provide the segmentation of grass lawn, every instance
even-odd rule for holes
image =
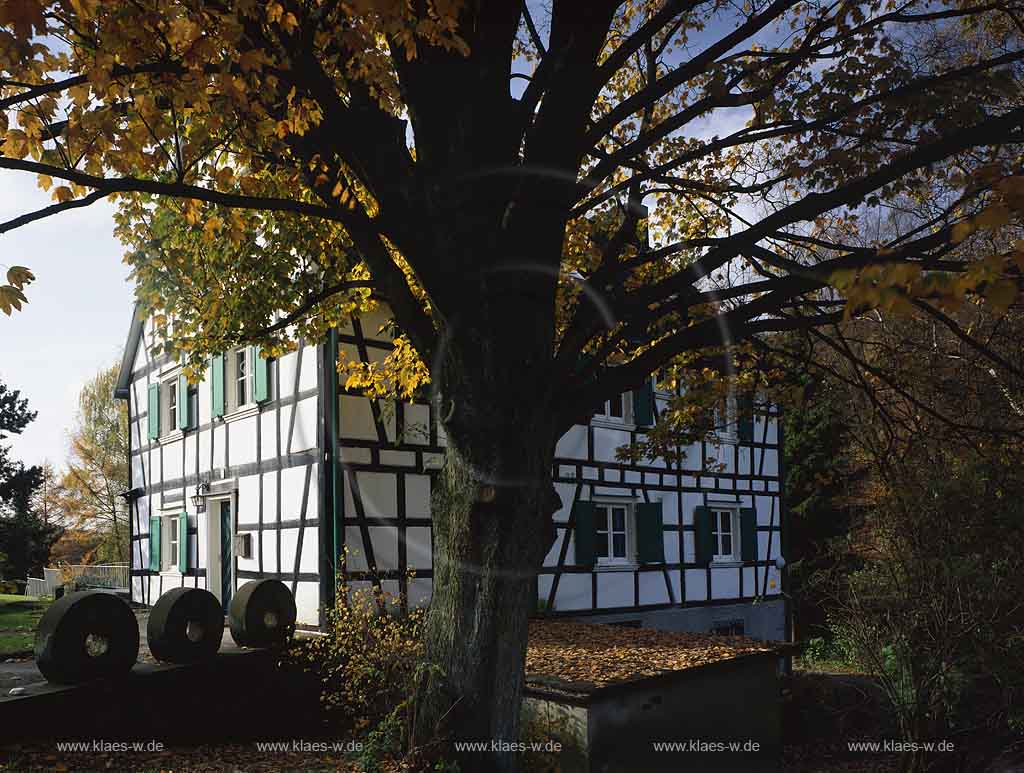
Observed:
[[[46,600],[23,596],[0,594],[0,660],[29,652],[33,649],[36,625],[50,602]]]

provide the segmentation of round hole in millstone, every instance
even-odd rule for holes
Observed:
[[[190,642],[198,642],[202,640],[205,630],[200,621],[191,620],[186,623],[186,636]]]
[[[267,629],[274,629],[278,627],[279,622],[278,615],[272,611],[266,611],[263,616],[263,620],[264,624]]]
[[[85,649],[88,655],[95,658],[103,656],[109,650],[109,640],[104,636],[100,634],[91,633],[86,636],[85,643]]]

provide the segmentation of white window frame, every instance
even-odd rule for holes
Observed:
[[[181,397],[179,393],[179,370],[175,369],[170,375],[162,374],[159,384],[160,425],[159,430],[159,437],[163,439],[180,437],[183,433],[179,428],[177,421],[178,413],[181,409]],[[175,395],[175,414],[171,416],[170,395],[172,389]]]
[[[623,569],[629,569],[637,567],[635,535],[636,500],[611,497],[595,497],[591,501],[595,508],[607,508],[608,514],[606,537],[609,554],[613,552],[612,508],[624,507],[625,513],[624,521],[625,547],[625,556],[621,557],[611,556],[595,556],[595,564],[598,568]],[[597,539],[597,526],[595,522],[595,543]]]
[[[713,426],[712,432],[720,442],[733,443],[738,443],[738,402],[734,392],[731,389],[725,400],[725,417],[720,416],[719,407],[715,408],[712,416]],[[724,422],[719,420],[724,418]]]
[[[252,347],[245,346],[229,350],[225,357],[224,370],[226,391],[225,398],[225,415],[233,414],[255,409],[257,405],[254,398],[255,378]],[[243,354],[246,369],[245,386],[246,402],[238,403],[238,389],[239,383],[237,369],[237,359],[239,353]]]
[[[188,411],[188,422],[186,431],[194,431],[198,429],[199,425],[198,416],[199,418],[199,384],[188,384],[186,388],[185,399]],[[192,393],[196,395],[195,403],[193,405],[191,398]],[[179,394],[179,409],[180,411],[181,397]]]
[[[610,400],[605,401],[601,412],[594,414],[593,419],[594,423],[600,425],[607,425],[617,428],[628,428],[634,425],[632,391],[626,391],[619,396],[622,401],[622,416],[614,416],[610,414]]]
[[[707,507],[713,513],[712,536],[714,543],[714,552],[712,556],[712,564],[741,564],[741,536],[740,532],[741,524],[739,505],[734,503],[708,502]],[[731,553],[723,554],[719,552],[722,533],[719,529],[720,519],[719,514],[723,512],[729,513],[731,548]]]
[[[161,524],[160,564],[161,562],[160,574],[165,575],[181,576],[178,560],[179,556],[180,527],[179,521],[182,516],[182,510],[162,512],[160,518]]]

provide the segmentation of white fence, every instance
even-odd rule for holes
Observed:
[[[53,596],[55,588],[62,584],[60,569],[52,568],[44,568],[43,572],[44,578],[27,578],[26,595],[35,597]]]
[[[56,587],[81,577],[78,586],[105,588],[124,590],[129,589],[129,565],[125,563],[99,565],[67,565],[56,568],[44,568],[44,578],[28,578],[26,593],[30,596],[52,596]]]

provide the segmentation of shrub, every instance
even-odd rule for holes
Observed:
[[[1019,728],[1017,705],[1024,681],[1019,665],[1024,659],[1024,635],[1019,600],[1024,593],[1024,483],[982,466],[951,462],[943,468],[916,469],[905,477],[869,521],[874,544],[864,567],[841,579],[830,621],[835,638],[855,664],[877,677],[906,741],[925,741],[954,736],[959,743],[971,739],[978,727]],[[905,763],[907,770],[917,771],[946,760],[913,753]]]
[[[338,585],[337,602],[326,614],[325,635],[299,640],[290,651],[287,661],[317,675],[321,683],[321,702],[326,711],[364,743],[356,758],[368,773],[378,770],[381,760],[401,758],[405,751],[412,697],[424,664],[423,632],[426,613],[424,608],[409,608],[407,598],[382,590],[379,581],[366,588],[354,588],[345,580]]]

